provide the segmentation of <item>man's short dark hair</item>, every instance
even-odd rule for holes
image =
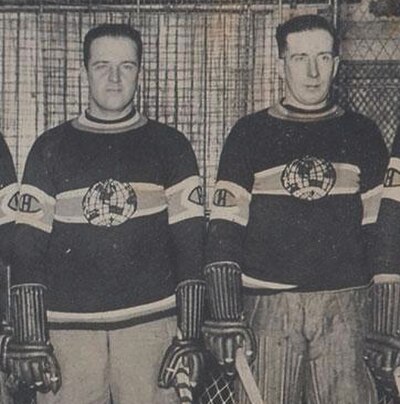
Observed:
[[[287,47],[287,38],[289,34],[319,29],[327,31],[333,37],[333,55],[336,56],[339,54],[339,49],[340,43],[338,35],[332,24],[323,17],[318,15],[302,15],[293,18],[278,26],[276,33],[276,37],[278,48],[279,58],[283,58],[285,52]]]
[[[140,66],[142,55],[142,41],[140,32],[135,29],[127,24],[111,24],[102,24],[89,30],[86,34],[84,39],[83,48],[83,52],[84,64],[87,70],[90,56],[90,48],[93,41],[98,38],[103,37],[125,37],[130,39],[136,44],[138,60]]]

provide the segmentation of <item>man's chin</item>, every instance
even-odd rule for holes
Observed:
[[[304,98],[301,103],[302,103],[304,109],[310,109],[310,110],[323,108],[327,104],[328,100],[327,98],[321,97],[307,97],[309,98]]]
[[[103,110],[110,111],[108,112],[115,113],[121,113],[127,109],[128,105],[132,104],[131,103],[121,102],[115,103],[111,103],[109,102],[103,106]]]

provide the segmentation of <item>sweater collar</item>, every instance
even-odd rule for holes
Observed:
[[[335,118],[340,116],[344,114],[344,110],[336,104],[329,104],[322,108],[314,110],[304,110],[290,105],[286,105],[281,102],[276,104],[268,109],[268,114],[276,118],[286,120],[304,122],[313,122]]]
[[[111,134],[124,132],[141,127],[147,123],[147,118],[134,109],[133,111],[124,117],[116,120],[111,120],[111,121],[99,119],[92,116],[86,111],[79,116],[71,122],[73,127],[79,130],[96,133]]]

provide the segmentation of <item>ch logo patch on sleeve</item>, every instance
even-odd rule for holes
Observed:
[[[15,212],[16,211],[18,211],[19,199],[19,193],[18,191],[14,193],[10,199],[7,205],[9,209],[10,209]]]
[[[384,187],[396,187],[400,186],[400,171],[394,168],[388,168],[388,169],[385,176],[384,183]]]
[[[335,185],[336,179],[336,173],[335,169],[331,163],[324,159],[310,156],[306,156],[300,159],[297,159],[286,165],[281,176],[281,182],[283,187],[293,196],[302,200],[314,201],[326,197]]]
[[[219,188],[221,189],[216,189],[214,193],[213,202],[214,205],[220,207],[233,207],[237,205],[236,197],[235,196],[232,192],[227,189]]]
[[[201,186],[197,186],[191,191],[188,197],[188,200],[193,203],[197,205],[203,206],[204,202],[204,194]]]
[[[110,227],[119,225],[131,218],[137,209],[137,196],[132,186],[128,183],[122,183],[113,179],[108,179],[96,183],[89,188],[82,201],[83,214],[87,221],[92,225]]]
[[[20,212],[27,213],[36,213],[42,210],[42,205],[38,199],[33,195],[27,193],[23,193],[20,195],[14,195],[13,199],[16,198],[13,202],[18,203],[19,209]]]

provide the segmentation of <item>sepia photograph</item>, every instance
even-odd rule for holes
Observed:
[[[400,404],[400,0],[0,0],[0,404]]]

